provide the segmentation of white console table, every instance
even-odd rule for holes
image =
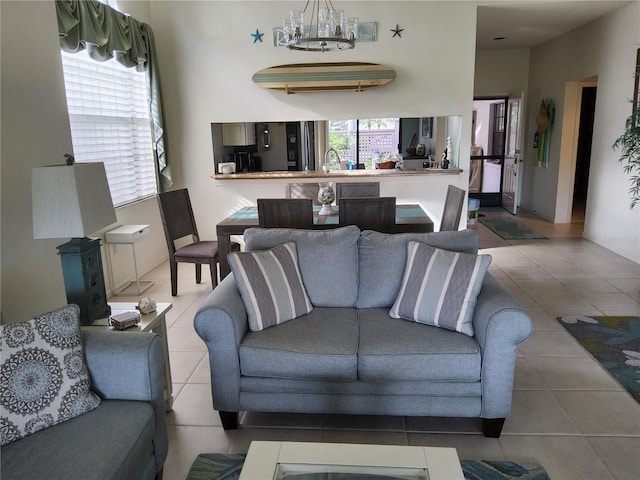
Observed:
[[[109,269],[110,277],[113,288],[113,295],[140,295],[151,287],[155,283],[151,281],[140,281],[137,266],[135,247],[135,243],[149,234],[149,225],[123,225],[110,231],[105,234],[105,242],[109,258]],[[114,282],[111,252],[109,245],[115,245],[118,244],[127,244],[131,245],[133,257],[133,263],[135,274],[135,282],[131,281],[118,290]],[[131,288],[135,283],[136,291]]]

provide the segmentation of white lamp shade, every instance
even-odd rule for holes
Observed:
[[[103,163],[79,163],[71,165],[60,165],[32,168],[32,198],[34,238],[82,238],[116,222],[117,220]]]

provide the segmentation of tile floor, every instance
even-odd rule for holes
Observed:
[[[581,238],[583,224],[554,225],[525,212],[517,218],[550,239],[506,242],[478,223],[481,249],[494,257],[490,272],[529,310],[534,322],[534,333],[518,353],[511,418],[507,419],[501,439],[488,439],[481,435],[479,421],[462,419],[246,413],[241,418],[241,427],[236,431],[224,432],[217,414],[212,409],[206,348],[193,329],[193,316],[210,290],[210,284],[195,285],[192,266],[181,264],[179,296],[171,298],[168,263],[163,264],[144,277],[155,281],[155,285],[145,295],[174,304],[167,317],[171,367],[174,386],[174,408],[168,415],[170,447],[164,471],[166,480],[183,480],[198,453],[211,452],[245,453],[252,440],[275,440],[394,444],[456,447],[460,459],[510,460],[543,464],[553,480],[634,480],[640,478],[640,406],[553,319],[557,316],[571,314],[621,314],[640,315],[640,266]],[[135,301],[134,297],[118,296],[113,301]]]

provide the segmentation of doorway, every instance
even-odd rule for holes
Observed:
[[[508,97],[476,97],[473,102],[472,127],[472,139],[470,167],[469,196],[480,200],[481,206],[502,206],[502,179],[505,154]]]
[[[587,195],[592,143],[597,87],[592,86],[582,88],[577,149],[576,150],[576,162],[573,195],[571,222],[576,223],[584,222]]]

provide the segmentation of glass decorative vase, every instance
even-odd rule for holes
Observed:
[[[321,210],[319,211],[319,215],[334,215],[337,213],[331,204],[335,201],[335,192],[333,188],[332,182],[327,182],[325,183],[319,183],[319,188],[318,199],[322,206]]]

